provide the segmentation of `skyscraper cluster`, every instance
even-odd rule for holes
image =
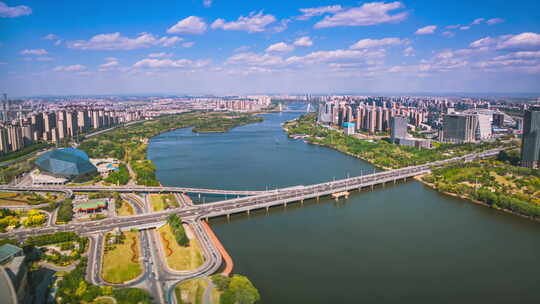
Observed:
[[[137,120],[141,118],[141,112],[123,112],[111,111],[86,107],[86,108],[73,109],[32,113],[22,118],[7,122],[0,123],[0,154],[4,154],[16,151],[34,142],[50,142],[54,143],[63,141],[68,138],[72,138],[93,130],[110,127],[122,123]]]
[[[377,102],[373,101],[331,101],[325,103],[319,108],[318,121],[322,123],[342,126],[346,123],[354,123],[356,127],[357,131],[365,131],[371,134],[390,131],[391,127],[390,121],[393,117],[398,116],[406,118],[408,122],[416,126],[420,126],[425,120],[427,116],[427,110],[409,107],[404,107],[398,103],[394,102],[386,101]]]

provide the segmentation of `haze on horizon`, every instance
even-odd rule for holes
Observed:
[[[139,94],[161,92],[167,93],[202,94],[308,92],[313,94],[339,92],[473,92],[516,93],[540,91],[540,2],[533,0],[506,1],[502,0],[454,1],[409,0],[372,2],[366,1],[318,1],[316,6],[308,0],[286,2],[258,1],[243,3],[222,0],[162,1],[157,2],[97,1],[79,2],[67,1],[39,2],[9,0],[0,3],[0,91],[12,96],[26,96],[48,94]]]

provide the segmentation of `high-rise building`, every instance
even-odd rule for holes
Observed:
[[[8,132],[9,131],[5,128],[1,128],[0,126],[0,154],[4,154],[8,153],[9,149]]]
[[[16,126],[10,126],[7,128],[8,134],[8,140],[10,147],[11,151],[16,151],[24,147],[24,143],[22,135],[22,131],[20,127]]]
[[[505,114],[496,112],[494,113],[493,114],[493,125],[500,128],[504,127],[504,115]]]
[[[491,138],[492,134],[492,115],[490,115],[478,113],[477,115],[478,123],[477,128],[475,132],[476,133],[475,135],[477,140],[485,140]]]
[[[407,131],[408,121],[406,117],[400,116],[395,116],[391,118],[391,138],[392,142],[399,138],[406,138],[408,134]]]
[[[473,114],[448,114],[444,116],[443,125],[443,132],[442,141],[453,143],[459,143],[474,142],[476,137],[476,133],[478,126],[478,116]]]
[[[523,126],[522,145],[521,154],[521,165],[525,167],[532,168],[539,168],[540,160],[540,107],[532,107],[525,111]]]

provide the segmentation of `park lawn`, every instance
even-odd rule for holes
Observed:
[[[123,244],[117,244],[114,249],[104,253],[102,269],[102,275],[104,280],[110,283],[121,283],[137,278],[142,272],[142,268],[139,260],[140,254],[140,242],[138,232],[133,232],[129,231],[125,232],[126,238]],[[133,254],[131,246],[133,242],[133,237],[135,237],[136,246],[137,263],[132,262]]]
[[[199,243],[196,239],[190,239],[190,243],[188,247],[182,247],[177,243],[170,226],[167,224],[158,229],[163,251],[169,267],[175,270],[194,270],[202,265],[204,260]],[[169,241],[169,247],[173,253],[168,257],[169,252],[166,247],[166,242],[164,238]]]
[[[94,304],[115,304],[117,303],[115,299],[111,297],[106,297],[102,296],[104,297],[99,297],[95,299],[90,303]]]
[[[165,206],[163,199],[164,196],[160,194],[149,194],[150,201],[152,206],[152,210],[155,211],[160,211],[165,209],[166,208],[166,204]]]
[[[0,206],[5,205],[33,205],[55,201],[64,196],[59,194],[46,193],[44,197],[38,194],[32,194],[12,192],[0,192]]]
[[[206,287],[208,286],[208,282],[206,277],[203,277],[182,282],[176,286],[175,291],[176,296],[181,298],[182,301],[177,301],[181,303],[185,303],[196,304],[203,303],[203,299]],[[216,302],[212,301],[212,303],[220,303]]]
[[[135,213],[132,206],[128,202],[124,201],[122,201],[122,203],[121,208],[117,209],[117,215],[120,216],[125,216],[134,215]]]

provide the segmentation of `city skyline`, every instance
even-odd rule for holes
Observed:
[[[315,4],[308,1],[275,4],[259,2],[239,5],[222,1],[193,1],[181,3],[160,2],[159,6],[137,3],[114,3],[98,2],[74,4],[66,1],[50,3],[0,1],[0,24],[4,30],[0,35],[0,89],[12,96],[26,96],[46,94],[128,94],[133,93],[224,94],[274,93],[421,92],[445,93],[452,92],[483,92],[504,93],[537,92],[540,79],[540,23],[531,12],[539,11],[536,1],[521,1],[511,5],[503,1],[485,1],[472,4],[423,1],[388,1],[380,2],[326,1]]]

